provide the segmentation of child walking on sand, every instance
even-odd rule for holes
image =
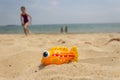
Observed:
[[[26,14],[26,10],[24,6],[21,7],[21,12],[22,12],[20,16],[21,22],[21,24],[23,27],[24,32],[27,37],[28,33],[29,35],[30,33],[28,28],[29,22],[28,16],[30,19],[30,25],[32,22],[32,18],[27,12]]]

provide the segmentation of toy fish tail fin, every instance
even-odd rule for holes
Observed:
[[[71,49],[71,51],[73,51],[75,56],[74,61],[78,62],[78,51],[76,46],[73,46]]]

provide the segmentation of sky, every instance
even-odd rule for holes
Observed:
[[[61,24],[78,23],[119,23],[120,21],[120,0],[0,0],[0,25],[6,25],[15,24],[20,25],[20,15],[21,13],[20,8],[21,6],[25,6],[28,14],[29,14],[32,16],[33,20],[32,24]]]

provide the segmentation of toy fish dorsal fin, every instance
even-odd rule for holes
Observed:
[[[74,61],[78,62],[78,51],[76,46],[73,46],[71,49],[72,52],[74,53],[75,57]]]
[[[62,47],[62,49],[60,50],[64,51],[68,51],[68,48],[66,47]]]
[[[56,46],[58,47],[54,47],[50,50],[57,50],[64,51],[68,51],[68,48],[66,47]]]
[[[58,47],[54,47],[50,49],[53,51],[57,49],[57,48]]]

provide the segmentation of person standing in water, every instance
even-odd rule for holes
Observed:
[[[26,36],[31,33],[29,32],[28,26],[29,26],[29,19],[30,19],[30,24],[32,24],[32,17],[28,13],[26,13],[26,10],[24,6],[21,7],[21,11],[22,12],[20,16],[20,19],[21,19],[21,24],[23,26],[23,29]],[[28,19],[28,18],[30,18]]]
[[[65,33],[69,32],[68,31],[68,26],[65,26]]]
[[[63,27],[61,27],[61,33],[63,33]]]

